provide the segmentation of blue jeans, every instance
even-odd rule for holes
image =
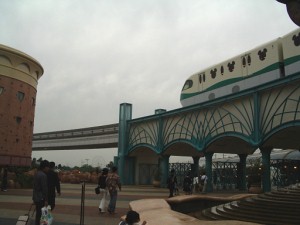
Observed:
[[[118,192],[116,191],[118,190],[113,190],[115,191],[111,191],[110,194],[110,201],[108,207],[108,212],[112,213],[115,212],[116,205]]]

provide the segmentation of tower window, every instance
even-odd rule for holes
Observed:
[[[17,94],[17,97],[20,102],[22,102],[24,98],[25,94],[24,93],[19,91]]]
[[[36,102],[35,103],[35,98],[32,97],[32,106],[35,106]]]
[[[19,125],[21,123],[22,119],[21,117],[16,117],[16,121]]]

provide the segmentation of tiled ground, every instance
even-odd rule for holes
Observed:
[[[144,198],[167,198],[168,194],[168,189],[161,189],[153,188],[150,186],[124,186],[119,194],[117,205],[116,214],[112,215],[106,213],[102,214],[98,212],[99,198],[94,192],[95,184],[86,184],[85,205],[85,210],[84,225],[115,225],[119,223],[119,218],[127,212],[128,208],[128,203],[131,201]],[[73,225],[80,224],[81,192],[82,184],[62,184],[62,195],[56,198],[56,207],[53,212],[54,218],[54,225]],[[15,225],[18,217],[22,215],[26,214],[32,202],[31,197],[32,193],[32,189],[11,189],[6,192],[0,192],[0,225]]]

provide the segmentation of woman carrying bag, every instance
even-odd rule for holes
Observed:
[[[99,206],[99,212],[104,213],[107,207],[108,201],[108,192],[106,186],[106,180],[108,173],[109,170],[107,168],[103,168],[102,171],[101,175],[99,177],[98,182],[98,186],[100,189],[100,198],[101,198]]]

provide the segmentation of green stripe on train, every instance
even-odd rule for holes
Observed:
[[[294,63],[298,61],[300,61],[300,55],[299,55],[292,57],[284,60],[284,64],[287,65],[293,64]]]

